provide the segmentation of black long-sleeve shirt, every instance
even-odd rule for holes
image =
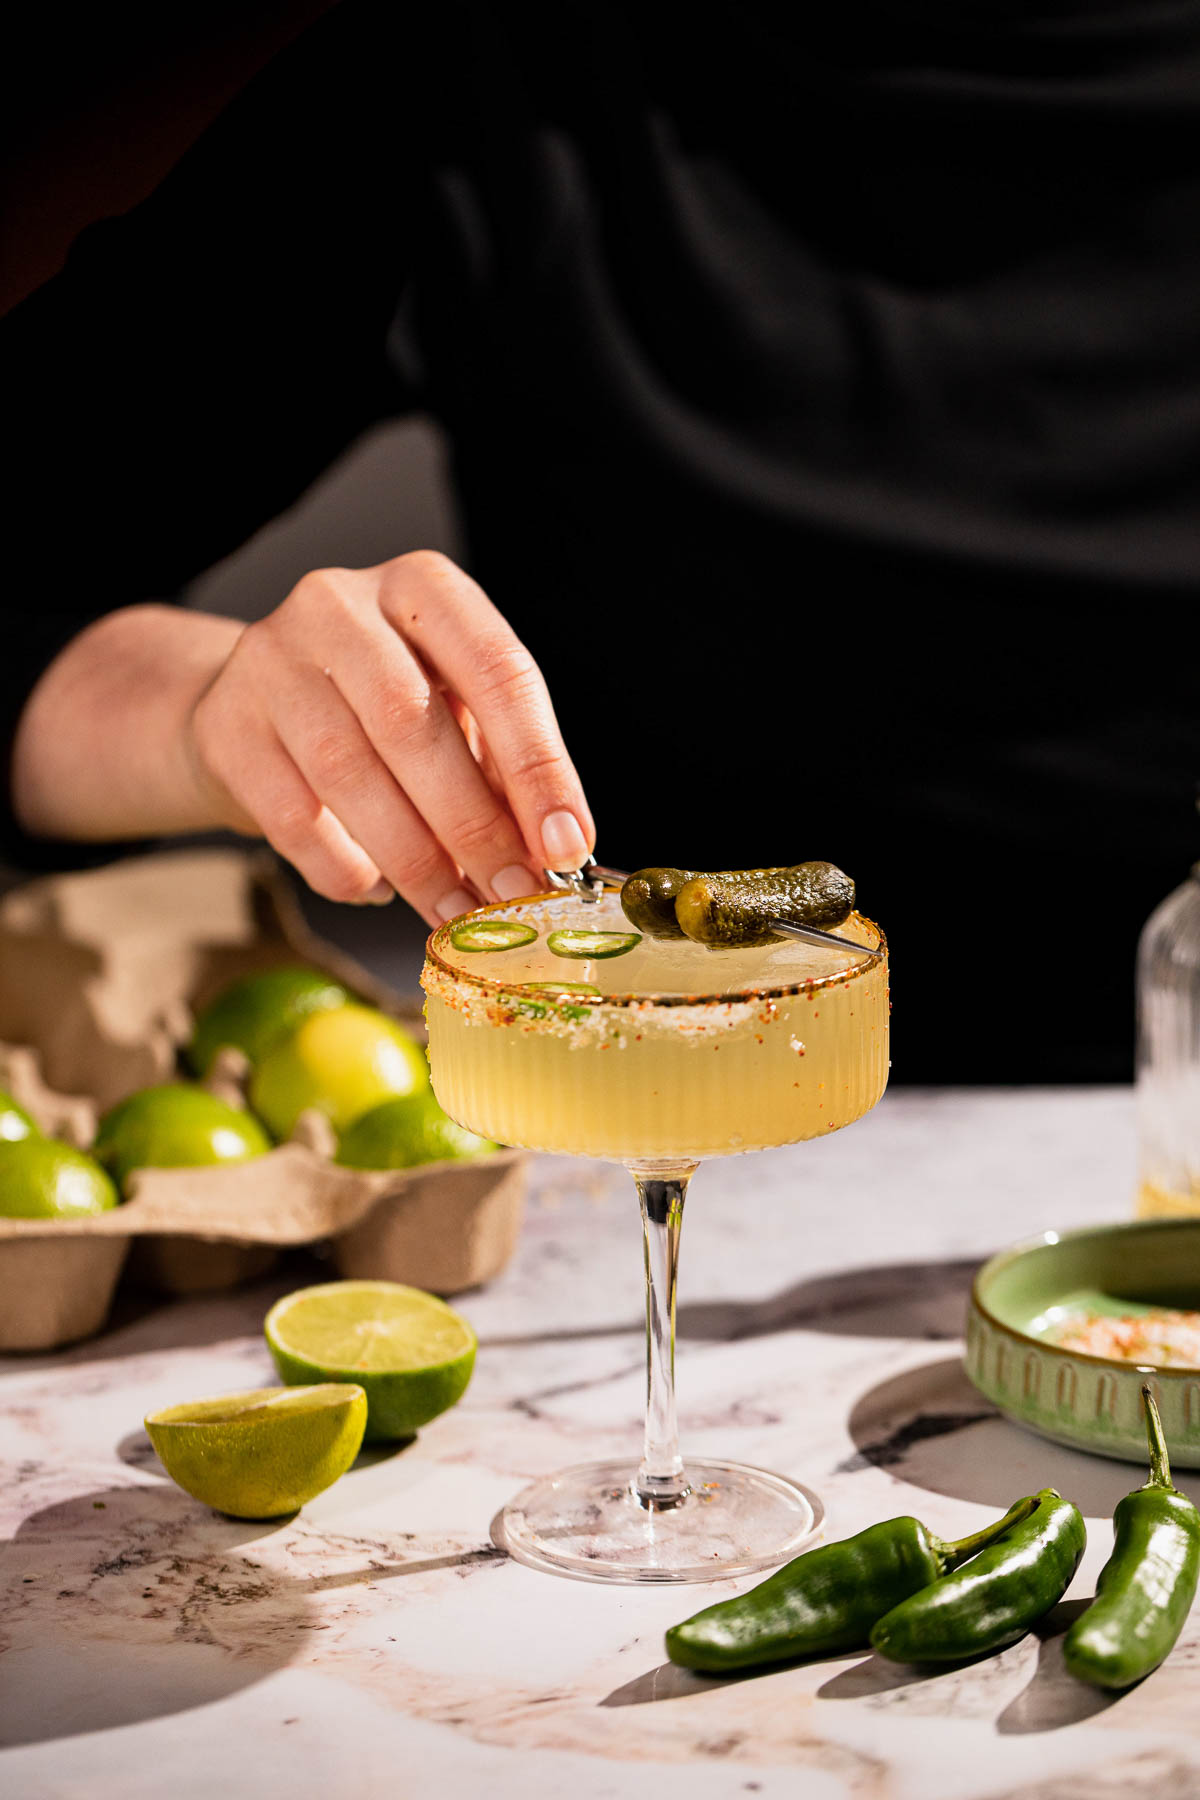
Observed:
[[[866,3],[848,9],[445,3],[427,8],[345,0],[252,84],[144,206],[84,234],[65,269],[0,327],[6,417],[18,465],[9,518],[7,724],[54,651],[102,610],[178,590],[289,503],[367,424],[419,406],[447,426],[470,540],[469,566],[539,658],[597,815],[604,861],[714,867],[828,858],[846,867],[893,942],[895,1072],[908,1080],[1118,1078],[1131,1067],[1133,950],[1139,924],[1198,854],[1192,799],[1200,757],[1200,5]],[[943,927],[978,950],[948,952]]]

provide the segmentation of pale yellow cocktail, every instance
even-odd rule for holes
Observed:
[[[640,1199],[646,1284],[647,1396],[643,1457],[634,1475],[619,1461],[584,1465],[535,1480],[498,1515],[496,1539],[511,1555],[536,1568],[609,1581],[711,1581],[794,1557],[821,1525],[820,1499],[794,1480],[743,1464],[711,1458],[684,1464],[677,1439],[673,1376],[676,1279],[683,1206],[690,1179],[700,1160],[815,1138],[860,1118],[880,1099],[888,1074],[887,950],[877,926],[853,912],[837,930],[838,943],[816,945],[785,936],[758,948],[710,949],[686,939],[638,937],[613,889],[591,895],[560,892],[488,908],[443,926],[431,936],[423,975],[433,1087],[442,1106],[464,1126],[509,1145],[622,1161],[632,1173]]]
[[[857,1120],[879,1100],[889,1067],[887,960],[787,940],[752,949],[711,949],[686,941],[643,938],[633,949],[616,957],[567,958],[553,954],[547,939],[563,926],[613,933],[630,932],[616,893],[591,904],[562,894],[491,908],[482,916],[519,922],[537,930],[535,941],[515,948],[473,953],[453,947],[454,921],[433,935],[423,978],[434,1088],[443,1108],[462,1123],[505,1144],[618,1160],[702,1159],[813,1138]],[[867,920],[853,913],[838,934],[883,951],[882,933]]]

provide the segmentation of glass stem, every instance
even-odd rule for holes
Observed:
[[[667,1510],[679,1504],[690,1492],[678,1446],[674,1385],[676,1286],[680,1232],[687,1188],[697,1163],[630,1165],[639,1194],[643,1225],[646,1280],[647,1396],[644,1454],[632,1487],[636,1500],[649,1510]]]

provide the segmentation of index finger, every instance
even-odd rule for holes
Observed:
[[[479,725],[512,812],[539,867],[577,869],[595,845],[595,827],[581,783],[561,735],[548,689],[534,658],[482,589],[449,559],[434,552],[420,552],[394,560],[380,586],[383,614],[448,688],[462,700]]]

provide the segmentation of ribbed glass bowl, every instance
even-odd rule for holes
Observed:
[[[1050,1439],[1075,1448],[1134,1462],[1146,1460],[1146,1438],[1140,1388],[1148,1379],[1161,1412],[1172,1465],[1200,1469],[1200,1368],[1140,1364],[1064,1349],[1050,1335],[1068,1312],[1104,1313],[1119,1316],[1162,1307],[1200,1312],[1200,1219],[1137,1222],[1043,1234],[995,1255],[978,1271],[968,1311],[966,1369],[972,1383],[1008,1417]]]

